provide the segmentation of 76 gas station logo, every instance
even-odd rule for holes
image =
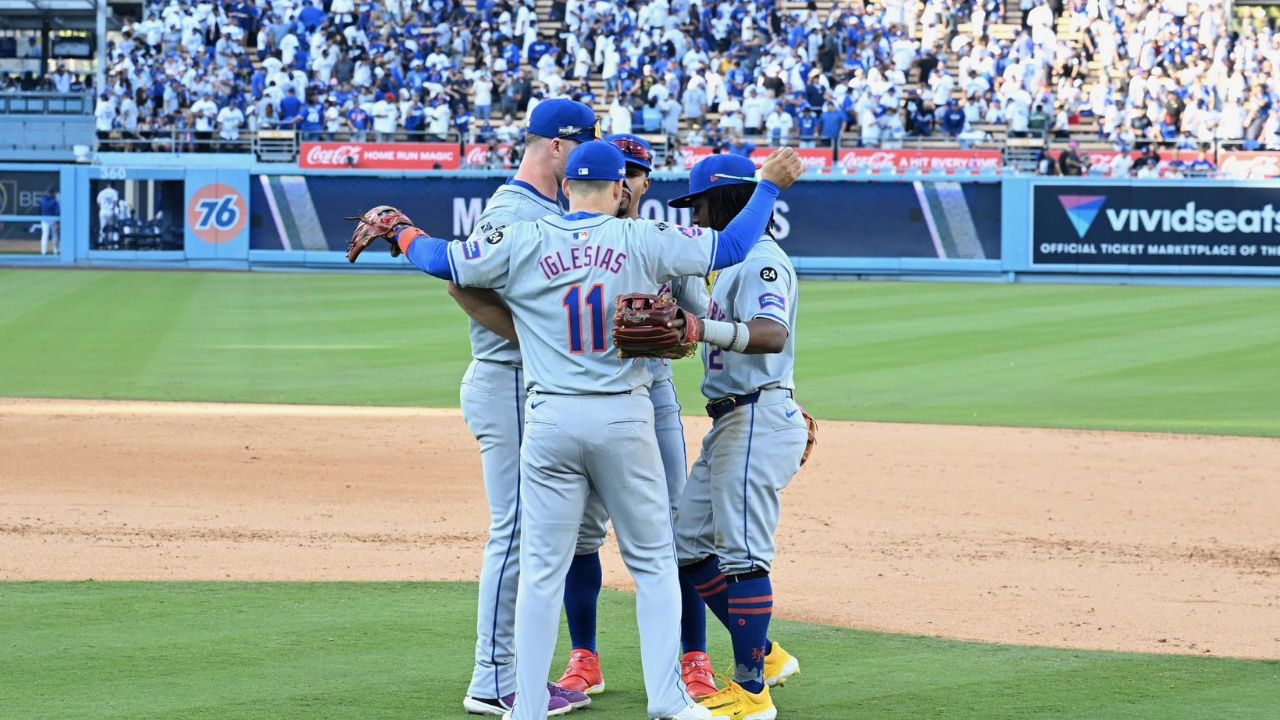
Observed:
[[[234,188],[220,183],[214,183],[200,188],[190,199],[187,210],[187,219],[188,225],[194,234],[203,241],[212,244],[221,244],[229,242],[242,233],[247,223],[248,209],[244,196]]]

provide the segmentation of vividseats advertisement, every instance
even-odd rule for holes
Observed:
[[[1042,265],[1263,266],[1280,267],[1280,192],[1272,188],[1180,183],[1175,185],[1106,186],[1039,185],[1033,193],[1032,265]]]

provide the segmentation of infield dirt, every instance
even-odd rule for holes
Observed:
[[[785,491],[775,578],[779,616],[842,626],[974,640],[1063,647],[1280,659],[1280,441],[1272,439],[976,427],[823,422],[815,456]],[[475,580],[487,522],[477,448],[457,411],[400,409],[0,399],[0,580]],[[607,585],[626,590],[631,584],[611,542],[605,562]],[[710,421],[690,417],[686,422],[691,460]]]

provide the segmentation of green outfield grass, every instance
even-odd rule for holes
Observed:
[[[802,287],[798,376],[801,400],[823,418],[1157,430],[1280,436],[1280,291],[1265,289],[1158,288],[805,282]],[[0,583],[0,718],[169,719],[460,718],[474,639],[474,584],[88,583]],[[457,383],[468,360],[465,321],[436,280],[401,274],[283,274],[0,270],[0,396],[443,406],[457,406]],[[1272,718],[1280,662],[1082,652],[963,643],[778,622],[773,634],[801,658],[804,673],[775,696],[784,719],[797,720],[864,718]],[[605,593],[601,634],[610,689],[583,718],[644,718],[631,596]],[[697,412],[699,365],[687,361],[677,372],[686,409]],[[728,639],[712,621],[712,652],[727,669]]]
[[[470,678],[475,586],[453,584],[25,583],[0,585],[0,714],[7,718],[281,720],[402,718],[417,720],[467,717],[459,705]],[[888,635],[778,622],[772,634],[801,659],[802,673],[774,696],[782,717],[797,720],[847,720],[853,718],[1162,718],[1274,718],[1280,662],[1149,656],[997,646]],[[609,688],[592,709],[574,716],[604,720],[645,718],[631,596],[606,592],[602,603],[601,644]],[[722,628],[711,626],[713,659],[730,657]],[[566,655],[567,638],[562,638],[555,671]]]
[[[819,418],[1143,430],[1280,436],[1280,290],[1267,288],[1215,288],[804,282],[797,339],[799,397]],[[465,321],[436,280],[416,275],[302,274],[0,270],[0,395],[21,396],[432,406],[457,406],[457,382],[468,360]],[[676,371],[687,411],[698,412],[700,365],[688,360]]]

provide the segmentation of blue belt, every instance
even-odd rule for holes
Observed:
[[[742,395],[730,396],[713,401],[706,405],[707,414],[713,419],[717,419],[740,407],[754,404],[759,401],[763,390],[758,390],[752,393]],[[793,397],[792,391],[788,389],[786,391],[789,397]],[[771,390],[782,388],[767,388]]]
[[[540,390],[534,390],[532,394],[539,395],[543,395],[569,397],[608,397],[632,395],[636,390],[630,390],[615,392],[577,393],[559,393]]]

